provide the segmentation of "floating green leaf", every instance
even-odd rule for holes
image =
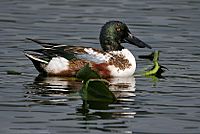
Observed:
[[[167,68],[159,64],[158,59],[159,61],[159,54],[160,52],[159,51],[155,51],[155,52],[150,55],[154,54],[153,55],[153,64],[154,64],[153,68],[145,72],[144,73],[145,76],[155,75],[156,76],[161,76],[161,72],[162,74],[164,72],[163,68],[167,69]]]
[[[84,67],[77,72],[76,77],[83,80],[85,82],[86,82],[90,79],[101,79],[100,75],[89,67],[89,64],[86,64]]]
[[[21,72],[19,72],[12,70],[8,70],[7,73],[9,75],[21,75]]]
[[[116,100],[116,99],[113,93],[109,90],[108,85],[105,81],[106,80],[100,79],[91,79],[87,81],[85,85],[83,85],[82,90],[82,97],[84,100],[93,101],[110,102],[110,103],[112,102]]]
[[[90,68],[88,64],[82,68],[77,74],[77,78],[84,80],[81,92],[82,99],[84,100],[91,101],[106,102],[111,103],[117,100],[113,93],[109,90],[109,86],[108,84],[109,82],[104,79],[100,79],[102,78],[94,71]]]

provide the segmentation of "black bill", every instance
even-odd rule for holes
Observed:
[[[147,47],[147,48],[151,49],[152,47],[148,45],[139,39],[135,37],[130,33],[129,33],[128,37],[125,38],[125,40],[126,42],[134,45],[140,47],[138,48],[143,48]]]

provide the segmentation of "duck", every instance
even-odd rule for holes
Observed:
[[[136,69],[136,61],[134,56],[131,51],[126,48],[121,44],[128,43],[136,46],[140,48],[147,48],[151,49],[152,47],[133,35],[126,24],[120,21],[114,21],[110,21],[105,23],[102,27],[100,31],[99,39],[102,50],[90,47],[84,46],[67,45],[63,44],[46,42],[41,41],[36,39],[28,38],[27,39],[41,45],[43,47],[40,49],[29,50],[24,50],[24,53],[27,58],[31,60],[33,64],[39,73],[43,75],[50,76],[72,77],[76,76],[77,72],[87,64],[103,78],[116,77],[129,77],[133,75]]]

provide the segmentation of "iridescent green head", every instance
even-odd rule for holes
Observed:
[[[146,47],[151,49],[151,46],[148,45],[142,41],[132,35],[126,24],[119,21],[109,21],[103,26],[100,33],[100,38],[99,36],[101,46],[104,51],[113,51],[122,50],[124,47],[120,44],[123,43],[129,43],[137,46],[142,48]]]

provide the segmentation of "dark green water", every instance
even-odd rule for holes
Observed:
[[[141,134],[199,134],[200,130],[200,40],[200,0],[153,0],[149,1],[143,0],[118,0],[112,1],[82,0],[36,0],[32,1],[24,0],[1,0],[0,3],[0,107],[0,133],[5,134],[52,134],[81,133],[102,134],[106,133]],[[90,105],[89,109],[84,109],[83,102],[78,92],[81,86],[81,82],[69,80],[62,78],[37,78],[38,73],[35,69],[32,64],[23,54],[23,49],[33,48],[33,49],[41,47],[24,39],[28,37],[68,44],[91,46],[93,47],[100,48],[98,40],[99,32],[102,25],[108,20],[119,20],[124,21],[135,35],[150,45],[155,49],[161,51],[160,59],[160,63],[170,69],[163,74],[166,79],[160,79],[156,82],[149,78],[135,76],[131,78],[112,79],[111,81],[117,83],[128,83],[128,86],[120,86],[112,89],[119,101],[116,103],[108,105],[104,105],[96,103]],[[141,49],[125,44],[134,54],[138,64],[137,73],[150,62],[137,58],[140,54],[149,54],[153,50]],[[7,75],[7,70],[13,70],[23,73],[20,75]]]

